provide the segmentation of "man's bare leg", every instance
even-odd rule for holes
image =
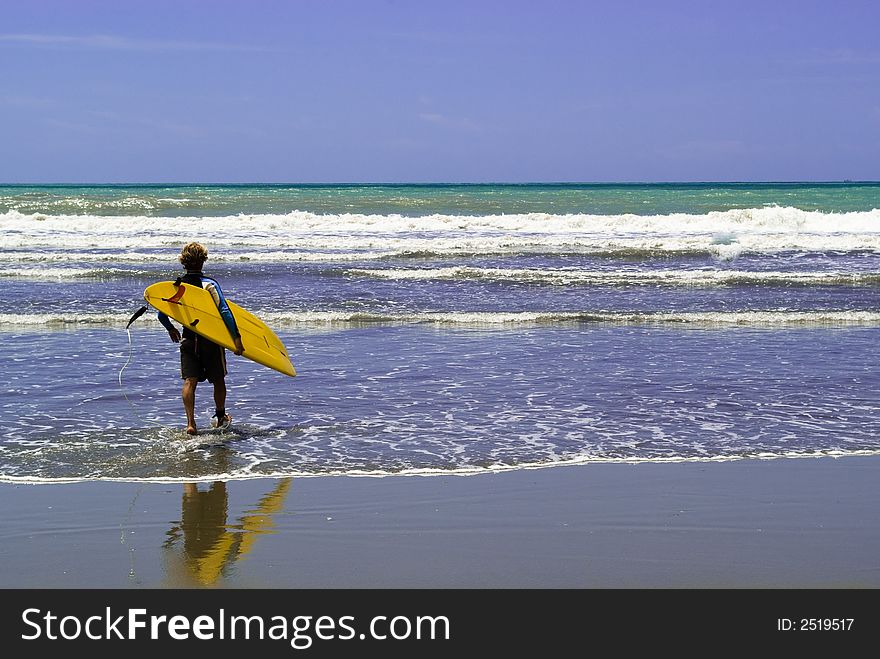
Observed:
[[[216,409],[225,411],[225,404],[227,395],[227,391],[225,383],[225,379],[215,381],[213,384],[214,388],[214,398]],[[223,419],[218,417],[217,421],[218,427],[223,426]]]
[[[183,403],[187,418],[187,427],[186,432],[192,436],[198,433],[195,420],[195,393],[198,382],[198,378],[187,378],[184,382],[182,390]]]

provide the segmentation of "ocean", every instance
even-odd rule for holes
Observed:
[[[579,463],[759,459],[880,454],[880,393],[876,347],[880,324],[880,183],[705,184],[0,186],[0,411],[0,480],[14,482],[105,480],[187,481],[317,475],[465,474]],[[187,438],[180,394],[178,349],[150,312],[125,329],[147,285],[179,275],[178,250],[193,239],[210,250],[205,272],[219,281],[226,296],[263,318],[286,344],[299,376],[291,379],[230,353],[228,381],[232,431]],[[214,407],[209,383],[197,388],[197,422],[206,429]]]

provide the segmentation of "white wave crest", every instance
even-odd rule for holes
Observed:
[[[52,313],[16,314],[2,313],[0,317],[0,326],[11,327],[45,327],[49,328],[56,327],[101,326],[124,326],[128,319],[128,315],[122,314],[92,313]]]
[[[249,248],[324,253],[328,251],[382,253],[413,251],[478,252],[517,249],[549,249],[691,251],[709,252],[728,259],[744,252],[880,250],[880,210],[843,213],[829,213],[785,207],[766,207],[695,214],[641,215],[548,214],[540,213],[474,216],[437,214],[415,217],[397,215],[319,214],[297,211],[280,215],[241,215],[197,218],[171,217],[22,214],[16,210],[0,214],[0,250],[112,250],[133,255],[145,249],[175,249],[191,239],[204,241],[221,256],[224,251],[241,251]]]
[[[137,274],[136,272],[115,268],[70,268],[0,267],[0,278],[15,279],[25,279],[31,281],[57,281],[66,280],[111,278],[121,276]]]
[[[579,323],[622,325],[670,325],[768,327],[800,326],[807,327],[852,326],[880,326],[880,312],[835,310],[806,311],[678,312],[549,311],[495,312],[489,311],[387,313],[375,312],[318,311],[263,312],[256,310],[256,314],[271,326],[277,328],[340,327],[370,324],[424,324],[444,326],[483,327],[528,326]],[[39,314],[0,314],[0,329],[13,330],[26,328],[65,329],[96,327],[125,327],[130,313],[43,313]],[[133,329],[143,329],[148,325],[138,324]],[[158,331],[158,323],[152,328]]]
[[[175,261],[177,246],[158,252],[127,251],[97,252],[70,251],[67,247],[65,251],[0,251],[0,263],[29,264],[40,264],[44,263],[57,264],[90,262],[99,263],[143,264],[161,262],[173,268],[177,267]],[[329,262],[366,261],[386,258],[395,255],[394,251],[322,252],[300,251],[268,251],[246,251],[212,252],[210,258],[212,262],[232,263],[239,262],[279,263],[300,262]],[[97,273],[108,269],[104,268],[100,270],[90,269]],[[120,269],[116,273],[121,274],[128,271]],[[31,271],[36,274],[39,270],[33,267]],[[15,268],[6,268],[9,273]]]
[[[612,271],[568,269],[518,269],[459,267],[441,268],[399,269],[350,269],[343,272],[348,275],[393,280],[475,280],[504,281],[558,285],[610,285],[614,286],[637,285],[709,286],[755,284],[800,285],[863,285],[880,283],[880,273],[867,272],[862,273],[799,271],[683,270],[618,270]]]

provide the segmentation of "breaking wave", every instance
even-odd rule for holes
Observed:
[[[679,325],[729,327],[786,327],[880,326],[880,312],[835,310],[813,311],[782,311],[778,310],[725,312],[616,312],[600,311],[571,311],[461,312],[433,311],[406,313],[389,313],[336,311],[256,312],[265,321],[276,328],[294,328],[303,327],[420,324],[456,327],[481,327],[498,328],[577,323],[619,325]],[[0,314],[0,329],[68,329],[102,327],[125,327],[131,312],[120,313],[69,313]]]
[[[570,249],[591,252],[646,252],[709,253],[728,259],[743,253],[770,253],[788,251],[880,251],[880,210],[834,213],[773,206],[695,214],[639,215],[551,214],[449,215],[439,214],[420,216],[352,214],[320,214],[298,211],[285,214],[246,214],[212,217],[174,217],[23,214],[15,210],[0,214],[0,249],[42,253],[87,250],[113,251],[113,257],[134,262],[150,255],[143,250],[175,248],[188,240],[210,235],[217,259],[245,258],[306,260],[357,254],[359,258],[375,258],[389,255],[464,252],[473,254]]]

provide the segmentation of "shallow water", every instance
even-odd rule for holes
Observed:
[[[296,356],[299,377],[291,380],[243,359],[230,358],[229,403],[235,421],[233,430],[189,439],[183,434],[175,346],[157,329],[134,331],[135,356],[119,387],[116,375],[128,354],[124,331],[96,329],[4,335],[33,355],[25,360],[7,351],[0,359],[4,373],[41,373],[41,378],[18,378],[3,387],[3,465],[7,479],[179,479],[337,473],[469,472],[527,465],[616,460],[710,459],[869,452],[877,450],[877,368],[865,360],[876,340],[876,328],[814,329],[690,329],[572,324],[568,326],[491,329],[452,329],[402,325],[281,333],[281,337]],[[199,422],[205,428],[212,411],[209,384],[199,386]]]

